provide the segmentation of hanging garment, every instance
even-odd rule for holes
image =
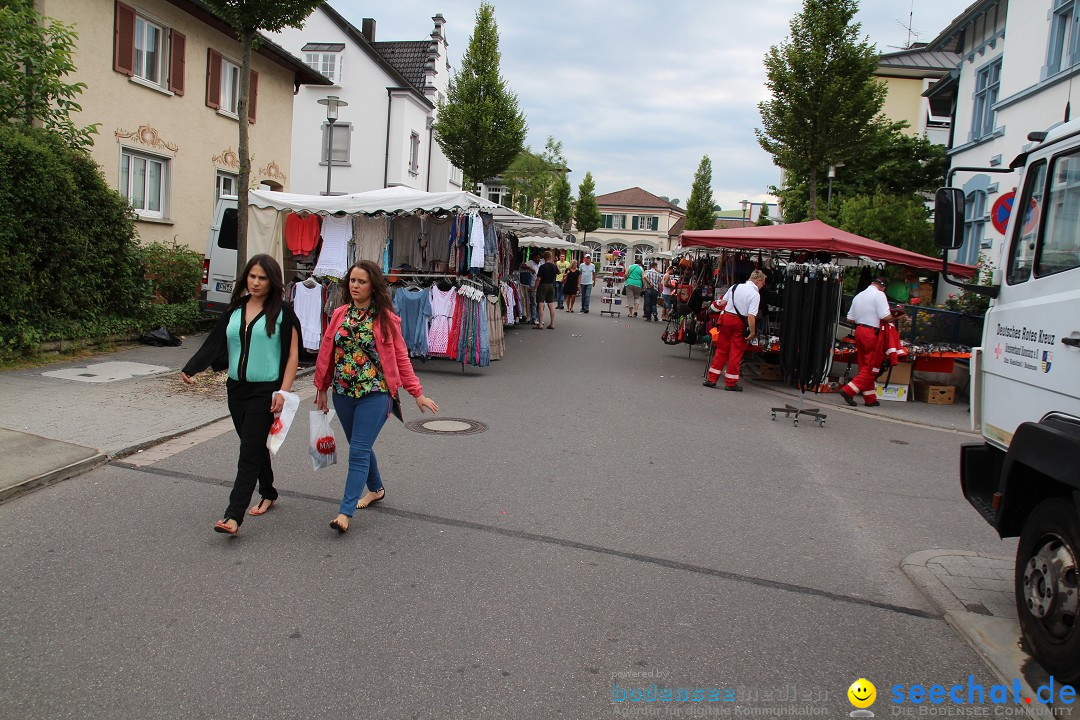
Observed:
[[[428,333],[428,345],[430,354],[443,356],[447,355],[452,319],[454,315],[457,294],[455,288],[445,291],[440,290],[437,286],[431,286],[430,294],[431,320]]]
[[[344,277],[348,270],[348,247],[352,240],[352,217],[335,217],[331,216],[325,218],[322,224],[323,247],[313,274],[320,277],[327,276],[340,279]]]
[[[391,266],[398,269],[403,265],[407,265],[412,268],[419,269],[423,268],[423,253],[420,245],[421,233],[421,218],[417,215],[412,216],[395,216],[392,223],[393,233],[393,241],[391,259]]]
[[[371,218],[363,216],[357,216],[354,221],[355,252],[357,260],[368,260],[381,264],[383,257],[383,252],[387,238],[387,221],[383,216]]]
[[[453,216],[449,215],[438,220],[432,215],[428,215],[425,224],[425,231],[428,243],[427,254],[427,265],[422,269],[429,270],[433,269],[436,262],[447,263],[450,256],[450,241]]]
[[[504,352],[504,338],[502,304],[500,295],[487,295],[486,300],[490,354],[490,360],[502,359]]]
[[[470,217],[471,224],[469,238],[469,244],[471,252],[469,267],[474,268],[483,269],[485,261],[485,236],[483,222],[479,214]]]
[[[287,247],[294,257],[299,258],[312,254],[318,245],[320,233],[320,224],[318,216],[312,215],[302,217],[294,213],[290,213],[285,217],[284,234]]]
[[[419,288],[400,288],[394,295],[393,303],[394,309],[401,319],[401,332],[410,355],[416,357],[427,357],[429,353],[428,340],[428,323],[432,311],[429,294],[426,290]]]
[[[324,327],[324,316],[323,312],[324,296],[324,287],[317,284],[313,287],[308,287],[303,283],[298,283],[294,285],[293,306],[294,311],[299,320],[301,328],[301,343],[304,348],[311,351],[319,351]]]

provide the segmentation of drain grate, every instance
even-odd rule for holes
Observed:
[[[442,418],[438,419],[419,419],[404,423],[407,429],[420,433],[446,435],[460,435],[480,433],[487,430],[487,426],[477,421],[460,418]]]

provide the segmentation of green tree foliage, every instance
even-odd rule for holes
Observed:
[[[768,203],[762,204],[758,219],[755,223],[756,226],[768,226],[774,224],[769,215]]]
[[[251,53],[259,31],[277,32],[287,27],[301,27],[304,21],[316,7],[322,4],[322,0],[205,0],[206,4],[235,30],[241,42],[241,66],[239,96],[237,106],[237,114],[240,119],[238,143],[239,166],[238,171],[237,276],[241,273],[248,260],[247,245],[247,227],[248,223],[247,198],[250,185],[250,163],[248,110],[250,99]]]
[[[860,152],[867,139],[871,122],[881,109],[885,94],[885,87],[873,78],[879,56],[868,40],[859,40],[860,24],[851,22],[857,10],[857,0],[804,0],[803,11],[791,20],[790,35],[783,43],[770,49],[765,58],[767,84],[773,98],[759,104],[763,128],[754,130],[760,145],[773,157],[776,164],[799,177],[806,178],[810,220],[817,217],[818,174],[831,165],[849,161]]]
[[[553,219],[560,175],[565,173],[567,163],[562,152],[562,143],[549,136],[544,151],[539,154],[533,152],[527,147],[521,151],[508,168],[502,175],[517,210],[530,216]]]
[[[565,231],[569,230],[570,224],[573,214],[572,189],[566,172],[560,173],[555,192],[555,205],[553,215],[553,221]]]
[[[685,230],[713,230],[715,218],[713,208],[715,202],[711,186],[712,176],[712,165],[709,156],[704,155],[695,174],[689,199],[687,205],[687,213],[685,224]]]
[[[589,232],[595,231],[601,223],[601,214],[595,196],[595,184],[591,172],[587,172],[578,189],[578,198],[574,212],[574,219],[577,229],[583,233],[583,240]]]
[[[149,243],[139,248],[153,300],[155,303],[178,304],[197,300],[201,286],[203,255],[184,246],[164,243]]]
[[[945,171],[946,157],[945,148],[932,143],[923,136],[913,136],[903,131],[909,126],[904,121],[892,122],[879,116],[871,124],[869,134],[861,152],[836,169],[833,188],[831,213],[823,214],[819,206],[818,218],[834,224],[845,198],[860,195],[871,195],[883,191],[902,196],[918,193],[930,193],[939,186]],[[789,172],[786,177],[787,183],[783,188],[771,188],[771,193],[781,197],[785,222],[799,222],[809,219],[808,177]],[[825,193],[819,188],[819,201],[825,199]]]
[[[477,12],[474,30],[462,60],[461,68],[450,80],[446,99],[439,102],[438,119],[434,125],[435,137],[448,159],[464,173],[467,187],[501,175],[521,152],[526,134],[526,119],[519,109],[516,95],[508,89],[499,69],[500,59],[498,32],[493,5],[482,1]]]
[[[37,121],[45,128],[56,133],[73,147],[86,148],[93,145],[93,135],[97,133],[97,124],[80,128],[72,121],[70,114],[81,110],[77,98],[87,86],[83,82],[67,83],[65,77],[77,71],[71,57],[78,37],[72,27],[50,18],[44,18],[34,10],[31,0],[10,0],[0,5],[0,123],[31,127]]]
[[[933,256],[937,253],[933,241],[933,229],[929,221],[929,211],[922,197],[914,194],[902,196],[883,191],[870,195],[861,195],[846,200],[839,214],[839,228],[881,242],[925,255]]]
[[[147,292],[135,239],[134,216],[128,202],[108,186],[98,167],[88,154],[72,147],[59,135],[47,130],[0,124],[0,263],[11,281],[0,285],[0,345],[5,350],[21,349],[35,344],[62,325],[86,325],[107,316],[132,317],[138,314]]]

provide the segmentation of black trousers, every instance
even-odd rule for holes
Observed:
[[[273,485],[274,480],[267,440],[274,417],[270,410],[273,393],[281,387],[277,382],[257,383],[231,380],[227,381],[228,405],[235,429],[240,439],[240,447],[235,482],[224,517],[242,523],[257,483],[262,497],[272,501],[279,495]]]

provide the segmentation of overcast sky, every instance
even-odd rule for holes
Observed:
[[[685,202],[702,155],[712,159],[714,196],[724,209],[737,209],[742,198],[760,202],[768,198],[768,186],[778,182],[778,171],[756,141],[753,128],[761,126],[757,103],[767,98],[763,58],[769,48],[786,38],[791,17],[802,8],[802,0],[498,0],[494,3],[502,56],[501,71],[528,119],[527,145],[541,150],[550,134],[563,142],[575,195],[586,170],[594,175],[598,195],[635,186]],[[452,70],[457,70],[472,31],[479,0],[396,0],[377,4],[364,0],[331,0],[331,5],[359,28],[363,17],[376,18],[376,40],[425,40],[434,26],[429,18],[439,12],[445,17]],[[857,20],[881,53],[906,47],[912,26],[911,41],[928,42],[947,26],[974,0],[862,0]]]

